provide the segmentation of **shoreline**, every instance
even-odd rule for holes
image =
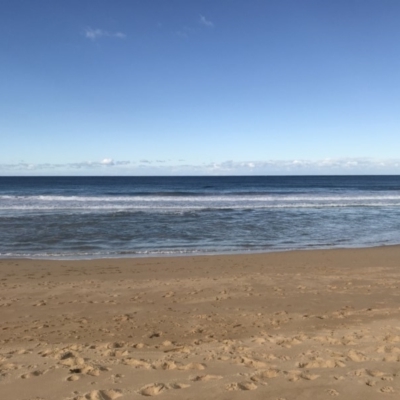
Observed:
[[[133,254],[109,256],[110,255],[95,257],[88,256],[76,257],[72,256],[68,257],[62,257],[58,258],[37,256],[27,256],[25,257],[20,255],[16,256],[0,256],[0,261],[15,260],[48,261],[84,261],[107,260],[125,260],[129,259],[168,258],[195,257],[229,256],[268,254],[299,252],[319,251],[352,250],[356,250],[400,247],[400,243],[394,243],[392,244],[383,244],[359,246],[329,246],[297,248],[262,250],[250,250],[247,252],[240,250],[236,251],[218,252],[207,252],[185,253],[181,254],[177,253],[169,254],[165,253],[155,254]]]
[[[52,260],[0,259],[0,392],[9,400],[105,400],[143,398],[160,395],[160,399],[248,399],[324,400],[333,396],[370,399],[395,398],[400,392],[400,245],[357,249],[305,250],[256,254],[80,260]]]

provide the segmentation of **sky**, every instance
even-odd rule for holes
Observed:
[[[400,0],[39,0],[0,0],[0,175],[243,175],[352,174],[400,174]]]

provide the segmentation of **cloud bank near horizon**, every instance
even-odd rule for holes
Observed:
[[[317,175],[352,174],[400,174],[400,159],[347,158],[312,160],[282,160],[248,161],[239,162],[230,160],[218,163],[189,164],[182,160],[175,162],[168,160],[153,160],[142,159],[138,161],[119,161],[108,157],[100,161],[89,161],[59,164],[45,163],[29,163],[23,162],[11,164],[0,164],[0,175],[58,175],[81,175],[85,174],[93,175],[191,175],[292,175],[313,174]]]

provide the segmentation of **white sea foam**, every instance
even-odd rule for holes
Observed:
[[[228,209],[235,210],[250,210],[273,209],[290,209],[313,208],[341,208],[364,207],[400,207],[400,202],[368,202],[363,203],[359,202],[339,203],[305,203],[281,204],[253,204],[249,205],[245,204],[226,204],[186,205],[159,205],[155,204],[151,205],[96,205],[86,206],[70,205],[67,207],[59,205],[48,206],[32,205],[20,205],[0,206],[0,211],[23,211],[62,212],[75,211],[88,213],[93,212],[137,211],[150,212],[179,212],[190,211],[213,210],[224,210]]]
[[[121,202],[125,203],[146,202],[169,202],[171,201],[179,203],[204,202],[216,202],[220,201],[235,202],[252,201],[256,202],[273,201],[281,201],[285,202],[292,201],[358,201],[381,200],[400,200],[400,193],[395,195],[391,193],[385,194],[356,195],[344,195],[340,194],[336,195],[328,194],[330,195],[310,195],[306,194],[302,195],[269,195],[263,194],[241,195],[242,194],[234,195],[185,196],[165,195],[129,196],[56,196],[52,195],[26,196],[16,196],[4,195],[0,196],[0,200],[12,200],[18,202],[77,202],[82,203],[89,202],[110,202],[114,203]]]

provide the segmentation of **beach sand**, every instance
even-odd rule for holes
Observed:
[[[331,399],[400,399],[400,246],[364,249],[322,250],[243,255],[222,255],[189,257],[86,260],[80,261],[0,260],[0,400],[82,400],[139,399],[152,396],[162,399]]]

